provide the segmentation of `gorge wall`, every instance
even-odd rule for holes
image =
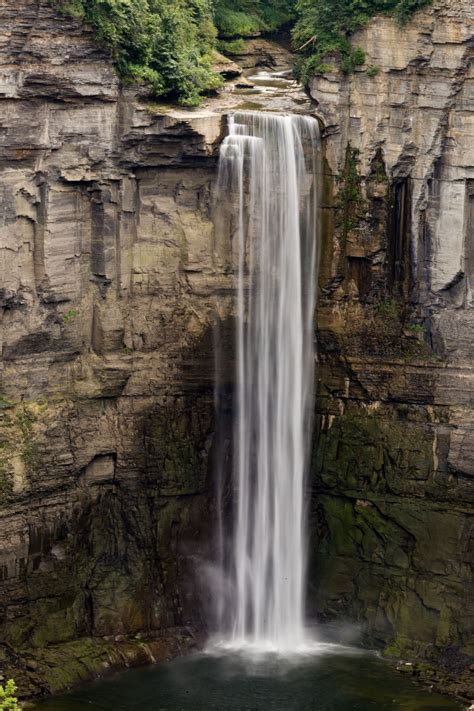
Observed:
[[[474,267],[474,91],[472,30],[474,13],[471,2],[436,2],[402,28],[393,19],[380,17],[353,38],[353,44],[366,52],[366,64],[344,77],[333,63],[332,70],[312,80],[311,93],[325,126],[326,172],[336,176],[335,186],[328,177],[323,204],[325,231],[318,316],[319,378],[313,519],[312,605],[325,619],[353,619],[392,655],[434,659],[462,676],[454,685],[468,697],[468,669],[474,653],[473,626],[474,508],[474,315],[472,294]]]
[[[53,691],[110,666],[162,657],[189,644],[189,628],[202,626],[202,601],[197,599],[199,563],[207,553],[213,521],[212,464],[214,454],[212,325],[217,311],[225,324],[232,284],[227,267],[227,245],[215,244],[210,212],[218,149],[224,130],[221,112],[176,110],[154,104],[143,88],[120,86],[110,58],[79,23],[53,12],[47,0],[8,0],[0,6],[0,297],[1,301],[0,434],[0,667],[27,691]],[[366,65],[347,77],[336,68],[311,83],[315,110],[298,100],[299,111],[314,111],[324,123],[323,244],[318,313],[318,359],[310,607],[320,618],[356,620],[372,640],[399,656],[432,658],[461,674],[457,690],[466,696],[465,674],[473,654],[472,624],[474,400],[472,283],[474,279],[473,85],[470,58],[471,2],[437,1],[402,29],[389,18],[379,18],[353,39],[366,51]],[[224,378],[233,378],[229,359],[223,359]]]
[[[1,335],[0,418],[0,665],[5,674],[13,672],[23,694],[28,689],[53,691],[108,666],[163,657],[186,643],[188,625],[200,626],[201,607],[196,600],[196,570],[209,541],[213,415],[213,380],[212,327],[215,292],[225,290],[227,277],[215,264],[209,197],[222,125],[221,117],[160,112],[137,88],[121,88],[109,56],[95,44],[91,33],[75,21],[54,13],[46,0],[7,1],[0,6],[0,154],[1,173],[0,264]]]

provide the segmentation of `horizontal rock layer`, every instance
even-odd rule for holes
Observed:
[[[470,2],[435,2],[403,28],[388,17],[378,17],[352,39],[366,53],[366,64],[345,77],[337,68],[312,80],[311,93],[324,124],[327,178],[322,199],[324,241],[319,309],[319,380],[313,518],[315,556],[312,575],[312,604],[321,616],[356,619],[372,637],[394,654],[438,660],[453,670],[468,669],[474,653],[473,569],[474,565],[474,462],[474,399],[472,274],[474,154],[474,83],[472,69],[472,6]],[[455,691],[469,698],[468,685],[463,683]],[[330,176],[339,176],[334,192]]]
[[[213,376],[212,332],[215,293],[227,291],[229,278],[215,260],[210,208],[217,149],[223,128],[221,116],[198,112],[158,112],[147,96],[131,88],[121,88],[109,56],[94,43],[91,32],[72,19],[55,14],[46,0],[21,0],[0,6],[0,157],[1,171],[0,266],[1,340],[0,391],[0,663],[14,673],[21,691],[56,689],[109,663],[110,652],[83,654],[74,641],[86,637],[109,644],[115,638],[174,636],[169,630],[202,623],[200,563],[208,551],[212,487],[210,460],[213,444]],[[81,665],[55,677],[54,659],[62,655],[66,667],[69,652],[83,659]],[[62,644],[65,651],[48,655],[42,651]],[[118,651],[111,663],[136,653]]]
[[[47,0],[9,0],[0,7],[0,249],[1,359],[0,374],[0,664],[15,675],[22,690],[55,690],[107,667],[176,652],[190,644],[183,627],[203,624],[199,561],[207,555],[213,503],[210,471],[214,453],[212,327],[217,314],[231,334],[231,280],[227,270],[229,245],[216,242],[211,224],[212,186],[224,121],[210,110],[178,111],[154,105],[144,91],[120,86],[108,54],[96,46],[90,32],[75,21],[53,13]],[[402,30],[389,18],[379,18],[353,39],[366,50],[371,77],[364,66],[348,78],[335,71],[315,79],[310,90],[324,125],[326,160],[323,171],[321,292],[318,313],[319,380],[312,516],[314,538],[310,603],[320,616],[356,619],[376,641],[395,654],[436,658],[454,670],[466,669],[472,652],[472,455],[474,447],[471,274],[473,209],[472,96],[469,26],[471,5],[465,1],[436,3]],[[274,63],[255,40],[241,62],[253,68],[257,50],[266,65]],[[232,382],[230,337],[220,379]],[[307,104],[290,97],[288,105],[306,112]],[[226,96],[222,105],[236,106],[243,98]],[[287,106],[285,97],[276,97],[274,107]]]

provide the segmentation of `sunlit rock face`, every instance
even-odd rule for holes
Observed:
[[[394,654],[419,655],[459,663],[458,669],[468,666],[473,650],[472,544],[474,423],[474,313],[472,300],[474,225],[474,134],[472,52],[473,5],[467,0],[436,2],[403,28],[390,18],[379,17],[354,37],[353,44],[365,50],[366,64],[347,77],[336,69],[313,80],[310,91],[325,126],[326,173],[340,176],[334,192],[329,177],[324,206],[326,243],[322,259],[319,335],[320,366],[314,531],[317,557],[314,563],[312,604],[323,616],[355,619]]]
[[[195,570],[206,551],[209,529],[209,459],[213,439],[213,388],[212,321],[214,293],[225,286],[227,277],[214,265],[210,199],[221,127],[220,116],[153,113],[151,103],[130,88],[121,90],[109,57],[93,43],[91,33],[72,20],[53,13],[47,0],[8,1],[0,6],[0,274],[1,325],[0,444],[0,641],[21,656],[8,656],[23,693],[31,685],[52,691],[111,664],[166,655],[166,643],[148,652],[123,642],[122,651],[70,644],[78,638],[123,639],[139,634],[150,636],[200,621]],[[7,652],[0,644],[2,667]]]

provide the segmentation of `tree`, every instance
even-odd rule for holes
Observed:
[[[59,10],[80,19],[93,27],[98,42],[109,49],[120,73],[125,79],[130,78],[149,83],[157,96],[175,99],[183,105],[197,105],[203,93],[217,88],[221,82],[220,76],[214,72],[212,66],[214,55],[216,32],[213,20],[213,6],[211,0],[52,0]]]
[[[0,711],[19,711],[18,702],[16,696],[17,687],[13,679],[11,679],[6,682],[5,686],[0,685]]]

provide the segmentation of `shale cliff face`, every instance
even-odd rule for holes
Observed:
[[[319,314],[319,385],[313,518],[315,535],[311,598],[315,609],[325,617],[355,619],[392,654],[435,658],[462,671],[474,653],[473,631],[474,501],[474,314],[472,292],[474,280],[474,82],[472,62],[473,5],[467,0],[436,2],[402,28],[392,19],[380,17],[354,37],[353,44],[366,52],[366,64],[347,77],[336,69],[313,80],[310,91],[325,126],[326,173],[337,177],[334,186],[328,176],[323,204],[325,245],[323,249]]]
[[[74,21],[53,13],[47,0],[6,1],[0,5],[0,271],[1,332],[0,441],[0,664],[5,672],[12,669],[23,692],[31,685],[51,691],[113,663],[158,657],[179,646],[179,634],[186,625],[198,622],[196,569],[208,541],[213,404],[212,315],[214,292],[226,286],[226,277],[215,267],[209,193],[221,130],[221,117],[187,113],[154,114],[153,105],[133,89],[121,89],[110,58],[94,44],[91,33]],[[127,641],[138,634],[152,640],[148,647]],[[154,638],[176,627],[169,642]]]
[[[232,287],[226,270],[228,245],[215,244],[210,216],[212,183],[224,124],[218,113],[166,110],[132,87],[120,87],[109,56],[95,45],[91,33],[73,20],[54,14],[47,0],[8,0],[0,5],[0,299],[1,303],[0,442],[0,668],[14,674],[22,690],[56,690],[109,666],[164,656],[186,642],[186,626],[201,625],[197,578],[200,559],[206,554],[212,517],[211,461],[214,455],[212,326],[217,304],[224,320]],[[367,52],[367,65],[346,78],[335,70],[315,79],[310,90],[325,128],[322,268],[318,320],[319,357],[310,604],[321,617],[357,620],[374,640],[398,655],[434,657],[462,672],[473,652],[472,630],[474,398],[472,285],[474,280],[473,78],[469,57],[470,1],[437,2],[402,30],[391,19],[379,18],[353,40]]]

